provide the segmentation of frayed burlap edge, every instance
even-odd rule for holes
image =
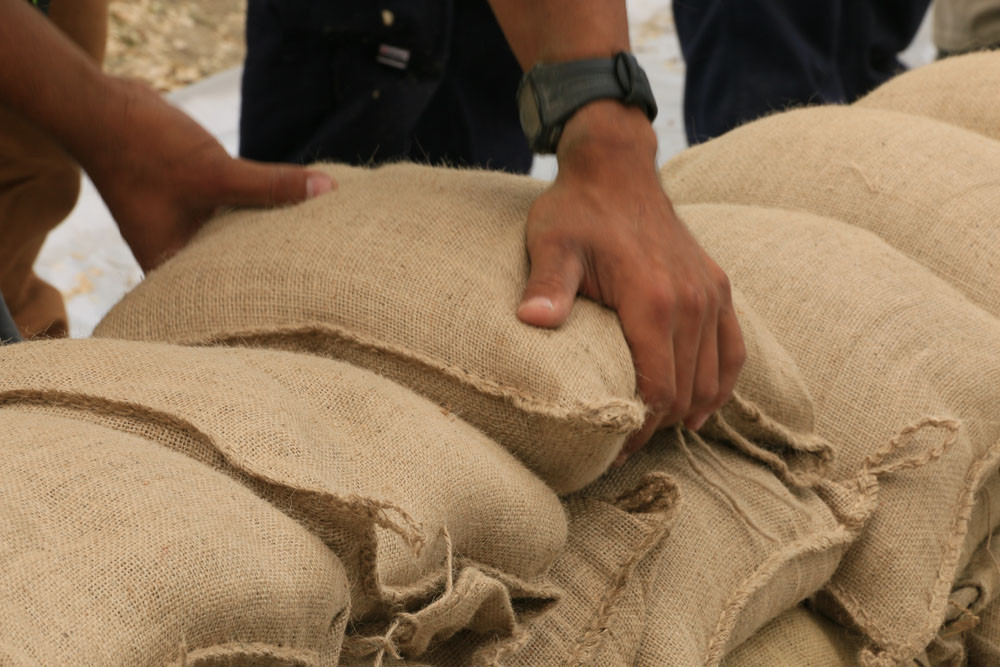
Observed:
[[[207,664],[214,665],[222,661],[226,664],[236,664],[238,660],[268,661],[267,664],[277,667],[323,667],[336,664],[336,659],[331,660],[322,659],[316,651],[251,642],[233,642],[197,649],[190,649],[183,645],[178,649],[179,657],[164,667],[200,667]]]
[[[668,536],[679,507],[679,491],[675,482],[668,476],[659,472],[644,475],[631,490],[621,495],[609,503],[626,512],[644,515],[649,524],[649,533],[629,551],[610,578],[587,625],[581,629],[560,667],[580,667],[591,663],[610,635],[610,628],[619,610],[619,604],[633,572],[646,555]],[[497,642],[476,656],[475,667],[503,667],[505,659],[513,655],[526,646],[531,638],[530,628],[518,628],[505,640]],[[608,503],[608,499],[577,496],[566,502],[584,502],[592,500]]]
[[[575,401],[571,403],[547,400],[527,393],[517,387],[501,384],[465,369],[448,364],[431,356],[415,352],[402,346],[365,337],[341,327],[319,323],[245,329],[199,337],[180,337],[168,341],[176,344],[208,346],[241,344],[256,347],[253,341],[273,337],[310,337],[333,338],[342,343],[387,354],[406,362],[415,364],[459,382],[482,394],[506,400],[519,409],[529,413],[562,421],[582,423],[600,431],[628,435],[640,430],[648,411],[640,400],[615,398],[592,402]]]
[[[1000,443],[996,443],[976,458],[968,468],[952,514],[951,529],[943,544],[938,574],[930,593],[927,610],[928,623],[907,641],[900,641],[896,636],[886,636],[876,630],[879,623],[868,615],[862,604],[848,591],[834,581],[827,586],[826,591],[869,639],[873,644],[860,652],[859,661],[865,667],[891,667],[919,655],[937,635],[945,619],[953,582],[958,573],[959,560],[978,491],[988,476],[994,473],[1000,461]],[[861,477],[868,476],[866,484],[877,489],[878,478],[901,470],[918,468],[932,463],[945,456],[957,440],[961,424],[957,419],[926,417],[901,430],[885,449],[868,459]],[[921,454],[885,464],[887,458],[904,447],[908,437],[926,428],[942,428],[948,433],[940,445]]]
[[[387,587],[381,582],[377,565],[378,537],[374,527],[381,527],[398,535],[418,556],[429,542],[423,525],[416,521],[402,508],[387,502],[352,496],[338,496],[322,489],[303,488],[298,481],[281,480],[256,469],[191,422],[175,415],[134,403],[103,398],[80,393],[41,389],[37,390],[13,390],[0,392],[0,407],[19,403],[47,407],[58,407],[155,424],[184,433],[211,451],[217,452],[233,469],[220,471],[229,474],[259,495],[275,487],[293,492],[299,506],[314,503],[345,521],[345,529],[352,530],[358,539],[359,583],[366,595],[376,601],[385,614],[395,614],[385,635],[376,637],[346,637],[343,650],[357,654],[359,646],[373,649],[360,654],[379,652],[379,663],[387,650],[393,656],[399,650],[419,654],[413,648],[420,645],[429,634],[420,624],[427,622],[434,628],[448,625],[443,619],[448,606],[465,605],[463,613],[470,618],[473,614],[461,588],[454,590],[456,564],[450,538],[444,529],[441,536],[445,547],[444,561],[440,569],[405,587]],[[496,577],[493,570],[462,558],[457,564],[459,581],[468,572],[490,579],[506,590],[555,600],[559,594],[551,587],[523,582],[511,575]],[[441,599],[429,602],[420,612],[402,614],[407,604],[426,597],[442,582],[446,593]],[[207,660],[214,656],[210,651],[232,650],[232,656],[251,644],[235,643],[225,648],[198,649],[207,653],[184,652],[181,656],[191,664],[192,659]],[[516,632],[518,625],[511,609],[511,618],[506,621],[507,632]],[[300,522],[302,517],[276,503],[276,507]],[[264,489],[247,481],[266,484]],[[297,659],[306,655],[288,653]],[[401,628],[404,634],[396,637]]]
[[[754,402],[743,399],[737,392],[731,398],[721,410],[713,414],[701,430],[702,435],[728,442],[745,455],[766,464],[786,484],[793,487],[809,487],[816,484],[833,459],[833,446],[819,435],[794,432],[765,414]],[[803,463],[794,468],[784,457],[754,441],[775,443],[790,455],[798,454],[805,456]]]

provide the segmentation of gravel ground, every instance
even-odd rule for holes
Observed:
[[[241,64],[245,52],[244,27],[246,0],[113,0],[109,7],[109,37],[105,68],[110,73],[145,80],[158,90],[165,92],[188,85],[219,72]]]

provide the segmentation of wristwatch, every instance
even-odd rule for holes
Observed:
[[[517,95],[521,125],[532,150],[537,153],[554,153],[565,125],[576,111],[592,101],[609,98],[618,100],[624,104],[641,108],[652,122],[657,113],[657,106],[646,75],[631,53],[619,52],[609,59],[592,59],[533,66],[522,78]]]

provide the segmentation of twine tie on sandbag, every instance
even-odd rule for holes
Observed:
[[[744,509],[738,500],[724,487],[710,478],[696,461],[690,450],[687,446],[682,427],[677,427],[678,443],[688,463],[692,469],[707,485],[713,489],[726,500],[736,514],[741,517],[748,527],[770,542],[779,544],[779,538],[761,527]],[[696,440],[700,440],[699,436],[695,436]]]

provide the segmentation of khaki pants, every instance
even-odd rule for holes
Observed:
[[[1000,46],[1000,0],[936,0],[934,8],[934,43],[940,51],[948,53],[958,53]]]
[[[23,337],[46,336],[66,336],[68,329],[65,307],[59,291],[37,277],[32,267],[48,232],[60,223],[74,207],[79,192],[80,174],[75,162],[51,139],[31,122],[10,110],[0,106],[0,291]],[[50,12],[51,21],[98,62],[103,59],[107,27],[107,0],[52,0]]]

